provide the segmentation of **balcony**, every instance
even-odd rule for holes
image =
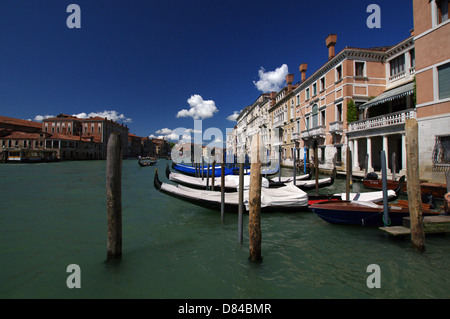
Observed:
[[[301,133],[303,139],[314,138],[320,136],[325,137],[326,133],[326,131],[325,126],[318,126],[311,129],[303,131]]]
[[[415,109],[409,109],[401,111],[384,115],[355,122],[349,123],[348,128],[348,132],[354,132],[372,129],[374,129],[392,126],[394,125],[405,124],[406,119],[410,119],[415,118],[417,114]]]
[[[329,132],[332,133],[342,133],[343,131],[343,122],[341,121],[334,121],[336,122],[331,122],[329,125]]]
[[[300,141],[301,137],[301,133],[299,132],[295,132],[293,133],[292,134],[292,141]]]

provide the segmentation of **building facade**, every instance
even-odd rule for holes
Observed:
[[[268,117],[254,112],[256,103],[245,108],[238,117],[236,132],[236,148],[249,155],[249,137],[258,126],[261,134],[267,136],[266,144],[270,151],[271,158],[278,158],[277,150],[281,150],[282,165],[291,166],[294,153],[297,159],[313,160],[313,149],[317,148],[319,167],[324,170],[332,170],[335,165],[338,169],[345,170],[347,145],[351,151],[352,172],[362,176],[367,172],[381,172],[380,150],[385,150],[389,174],[406,175],[406,152],[405,121],[414,117],[419,123],[420,179],[436,182],[445,182],[444,173],[450,170],[450,40],[450,22],[448,14],[449,0],[414,1],[414,29],[409,37],[394,45],[371,48],[360,48],[346,47],[335,55],[337,35],[331,34],[324,40],[328,51],[328,61],[307,78],[307,63],[300,64],[301,81],[293,86],[293,75],[286,76],[286,86],[278,92],[266,93],[264,101],[258,105],[260,110],[267,106]]]
[[[414,18],[414,40],[416,52],[416,71],[417,97],[416,106],[419,131],[419,166],[421,179],[442,183],[446,183],[444,173],[448,173],[450,169],[450,37],[449,0],[435,0],[425,1],[413,0]]]

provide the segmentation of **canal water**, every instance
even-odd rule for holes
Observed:
[[[238,244],[237,214],[227,213],[223,225],[220,220],[220,213],[183,202],[156,191],[153,186],[154,169],[164,170],[167,161],[161,159],[155,167],[140,167],[136,160],[123,160],[123,257],[119,263],[106,263],[106,224],[105,161],[86,161],[23,165],[0,164],[0,264],[0,298],[279,298],[450,298],[450,280],[448,273],[450,262],[450,236],[426,237],[426,252],[420,253],[412,248],[409,240],[393,240],[376,228],[330,225],[311,212],[262,214],[262,263],[249,262],[248,235],[248,217],[244,216],[244,244]],[[66,284],[68,276],[67,265],[78,264],[81,271],[81,289],[69,289]],[[379,265],[381,288],[368,288],[367,279],[372,273],[366,269],[371,264]],[[339,179],[325,192],[345,192],[345,180]],[[354,190],[365,190],[360,183],[355,183]]]

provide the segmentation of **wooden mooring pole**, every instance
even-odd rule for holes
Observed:
[[[122,254],[122,209],[121,188],[122,166],[122,141],[119,133],[113,132],[109,138],[107,148],[106,175],[107,212],[107,221],[108,225],[107,236],[107,260],[120,259]]]
[[[314,160],[315,178],[315,190],[317,196],[319,192],[318,180],[319,174],[318,154],[318,148],[316,143],[315,142],[314,153]]]
[[[253,261],[261,261],[261,188],[262,184],[261,173],[261,162],[259,156],[259,134],[253,135],[252,144],[252,162],[250,176],[249,205],[249,241],[250,259]]]
[[[242,244],[243,242],[243,214],[244,206],[243,202],[244,184],[244,163],[242,162],[240,163],[239,164],[239,196],[238,217],[238,242]]]
[[[407,189],[411,222],[411,240],[414,247],[415,247],[420,251],[425,251],[425,236],[422,218],[422,207],[420,186],[419,173],[418,142],[418,125],[416,119],[408,119],[405,124],[407,167]]]
[[[225,200],[225,150],[223,153],[221,167],[221,221],[222,223],[224,222]]]
[[[350,148],[347,144],[346,157],[346,200],[349,200],[350,188],[351,170],[352,170],[351,163],[351,153]]]

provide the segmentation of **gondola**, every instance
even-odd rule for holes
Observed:
[[[183,164],[177,164],[173,162],[172,163],[172,168],[178,172],[182,173],[189,176],[194,176],[195,178],[196,172],[196,168],[192,166]],[[197,169],[197,170],[199,174],[201,174],[203,170],[203,176],[206,177],[207,175],[212,176],[212,171],[213,171],[212,167],[204,166],[203,169],[201,167]],[[221,166],[217,164],[214,168],[214,173],[215,177],[220,177],[221,175]],[[225,167],[224,169],[225,173],[225,176],[233,174],[232,170],[229,169]]]
[[[138,163],[141,167],[154,166],[157,162],[157,160],[146,160],[140,159],[139,158]]]
[[[310,190],[315,189],[316,185],[316,181],[314,180],[300,180],[298,181],[296,180],[295,186],[302,190],[306,191]],[[335,176],[331,176],[326,178],[318,179],[318,188],[322,188],[330,186],[334,184]],[[292,180],[291,182],[285,184],[294,184]]]
[[[279,177],[275,177],[271,178],[271,181],[276,182],[286,183],[293,182],[294,179],[292,175],[292,177],[286,177],[282,176],[281,178]],[[296,176],[295,179],[296,183],[298,181],[310,180],[311,179],[311,175],[309,172],[308,174],[304,174]]]
[[[318,216],[329,223],[334,224],[348,225],[371,226],[384,226],[382,225],[397,226],[402,225],[403,217],[409,217],[409,209],[404,207],[389,205],[389,220],[383,220],[384,216],[384,210],[383,206],[372,202],[354,201],[326,201],[311,205],[310,208]],[[428,211],[423,213],[423,216],[439,215],[441,213],[437,212]]]
[[[221,191],[221,177],[214,177],[214,189],[212,189],[212,177],[207,178],[195,177],[177,173],[171,172],[169,167],[167,164],[165,172],[167,179],[181,185],[192,188],[206,190]],[[239,188],[239,176],[231,175],[226,175],[224,181],[225,185],[225,192],[237,192]],[[283,183],[274,182],[263,177],[262,178],[262,187],[269,188],[273,188],[285,186],[285,184]],[[250,182],[250,175],[244,175],[244,190],[248,190]]]
[[[308,196],[305,192],[291,185],[278,188],[261,188],[261,212],[299,212],[308,210]],[[155,171],[154,182],[154,187],[158,190],[173,197],[204,207],[219,211],[221,210],[221,192],[205,190],[200,190],[187,187],[180,185],[175,185],[167,183],[163,183],[159,180],[158,171]],[[225,193],[225,199],[224,208],[226,212],[238,212],[239,202],[239,192]],[[244,189],[244,209],[248,212],[248,201],[249,191]]]

